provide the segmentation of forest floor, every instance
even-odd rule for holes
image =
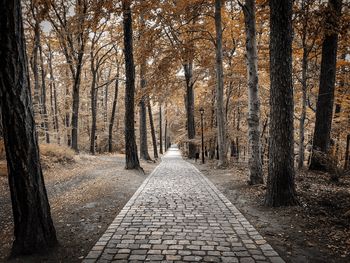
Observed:
[[[339,183],[331,183],[328,174],[311,172],[304,170],[296,173],[296,185],[300,206],[276,208],[266,208],[263,203],[266,187],[262,185],[258,186],[247,186],[248,172],[247,163],[234,163],[226,169],[220,170],[215,168],[215,162],[210,162],[204,165],[190,161],[213,182],[216,186],[243,214],[286,261],[295,263],[306,262],[322,262],[326,263],[339,262],[350,262],[350,178],[341,178]],[[264,174],[268,173],[265,168]]]
[[[124,154],[90,156],[82,154],[74,157],[74,161],[59,164],[45,163],[44,176],[54,222],[60,246],[52,251],[40,256],[25,257],[9,261],[30,263],[47,262],[80,262],[99,238],[151,171],[156,167],[158,163],[141,162],[146,174],[135,171],[124,169]],[[13,239],[13,223],[11,205],[7,176],[4,170],[4,162],[0,162],[0,186],[0,262],[4,262],[9,254]]]

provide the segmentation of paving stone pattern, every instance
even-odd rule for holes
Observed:
[[[176,147],[172,147],[164,157],[161,163],[139,188],[83,261],[84,263],[101,262],[225,262],[236,263],[264,262],[279,263],[284,262],[274,250],[228,199],[201,173],[192,165],[181,158],[179,151]]]

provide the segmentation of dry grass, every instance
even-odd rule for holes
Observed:
[[[70,163],[74,162],[74,157],[76,153],[70,148],[69,147],[56,144],[40,144],[39,149],[40,147],[40,152],[41,160],[43,168],[48,168],[52,167],[56,164],[63,164]]]
[[[39,144],[42,167],[45,169],[54,167],[57,164],[62,164],[73,163],[75,160],[75,152],[71,149],[69,147],[56,144]],[[4,147],[4,143],[3,140],[0,140],[0,176],[7,176],[7,172],[6,155]]]

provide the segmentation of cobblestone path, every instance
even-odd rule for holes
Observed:
[[[268,262],[277,263],[284,262],[274,250],[226,197],[202,174],[192,165],[182,159],[178,149],[174,147],[169,149],[162,162],[144,182],[129,201],[83,261],[84,263],[97,262],[228,262],[233,263]]]

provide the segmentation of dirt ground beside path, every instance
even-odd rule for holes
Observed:
[[[213,162],[203,165],[190,161],[206,176],[210,179],[219,190],[229,199],[287,262],[298,263],[308,262],[313,263],[321,262],[328,263],[341,263],[350,262],[350,211],[350,191],[350,178],[342,178],[338,184],[331,183],[328,174],[314,173],[306,171],[298,172],[296,178],[296,184],[298,195],[301,205],[296,207],[268,208],[263,206],[264,195],[266,186],[247,186],[248,173],[247,164],[234,164],[226,170],[216,170]]]
[[[60,246],[46,255],[27,257],[9,261],[14,262],[36,263],[41,262],[80,262],[99,238],[148,175],[159,163],[141,162],[146,174],[124,169],[124,155],[102,155],[98,156],[82,155],[76,157],[76,163],[60,165],[44,171],[44,175],[54,222],[59,240]],[[0,176],[0,262],[4,262],[9,254],[13,239],[13,223],[7,176]]]

